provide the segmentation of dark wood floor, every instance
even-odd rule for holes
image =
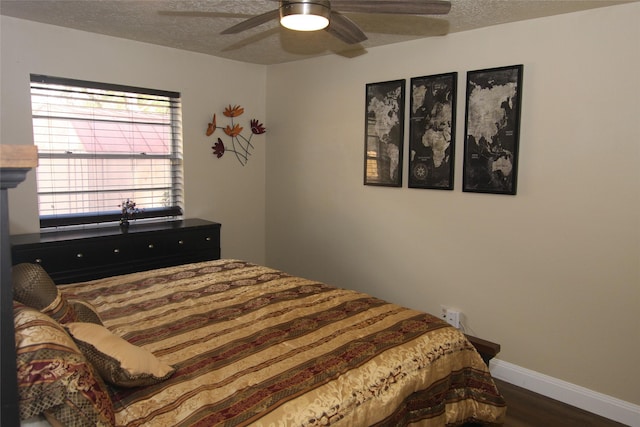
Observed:
[[[507,402],[507,416],[504,427],[619,427],[624,425],[546,397],[508,383],[495,379],[498,388]]]

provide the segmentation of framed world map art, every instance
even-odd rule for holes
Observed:
[[[412,78],[410,86],[411,106],[409,130],[409,169],[408,188],[415,188],[453,190],[455,134],[457,72],[444,74]]]
[[[365,152],[364,185],[372,185],[398,187],[402,187],[402,175],[404,135],[405,80],[395,80],[378,83],[371,83],[366,85],[365,119]]]
[[[463,191],[512,195],[516,195],[517,183],[518,157],[522,87],[523,65],[509,66],[467,72],[465,127],[465,140],[463,170]]]

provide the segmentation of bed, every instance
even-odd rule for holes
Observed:
[[[479,354],[461,332],[434,316],[399,306],[362,293],[335,287],[241,260],[220,259],[149,270],[55,287],[42,268],[32,263],[14,266],[14,293],[20,301],[14,303],[21,418],[45,415],[52,425],[185,426],[405,426],[455,426],[467,424],[501,425],[507,408]],[[62,396],[45,403],[42,397],[53,390]],[[47,347],[46,362],[36,350]]]

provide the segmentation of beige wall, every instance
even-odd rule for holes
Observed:
[[[222,254],[226,257],[234,257],[263,262],[265,258],[265,137],[253,138],[256,148],[246,166],[242,167],[229,152],[219,160],[211,153],[215,135],[226,137],[220,129],[209,138],[204,133],[213,113],[218,113],[218,125],[226,124],[221,113],[228,104],[238,104],[245,107],[246,129],[251,118],[265,119],[265,67],[224,60],[218,58],[20,20],[1,16],[1,50],[0,143],[5,144],[33,144],[30,111],[29,73],[40,74],[168,90],[181,92],[183,109],[185,206],[185,215],[222,222]],[[38,231],[38,218],[35,173],[30,171],[27,181],[9,192],[10,227],[12,234]]]
[[[317,59],[272,66],[268,68],[267,111],[271,129],[267,151],[267,261],[275,267],[344,287],[356,288],[402,304],[438,314],[441,303],[462,309],[474,334],[502,343],[502,360],[637,404],[640,400],[635,378],[640,378],[640,319],[640,130],[639,126],[640,60],[639,3],[516,23],[373,49],[354,60],[332,55]],[[459,72],[457,148],[454,191],[408,189],[404,189],[363,186],[364,118],[364,84],[455,71]],[[524,76],[519,180],[517,196],[462,193],[461,182],[466,71],[524,63]]]

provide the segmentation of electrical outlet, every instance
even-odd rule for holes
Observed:
[[[456,309],[450,308],[445,306],[441,306],[441,317],[451,325],[457,328],[460,328],[461,315],[462,315],[461,311]]]
[[[448,309],[447,314],[447,322],[456,328],[460,328],[460,318],[461,312],[453,309]]]

